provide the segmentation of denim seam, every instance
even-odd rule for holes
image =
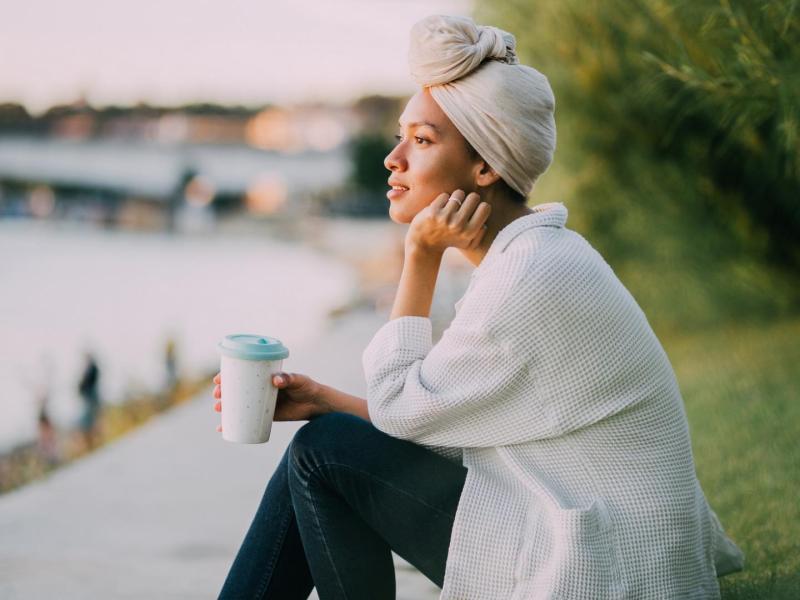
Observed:
[[[317,508],[316,503],[312,494],[309,494],[309,497],[317,524],[318,530],[320,534],[325,552],[333,571],[342,594],[343,598],[347,599],[347,594],[345,590],[339,574],[332,557],[327,540],[324,533],[324,528],[322,527]],[[314,468],[309,474],[313,476],[319,468]]]
[[[345,464],[329,462],[321,465],[315,465],[309,472],[309,479],[315,476],[323,469],[329,467],[339,467],[357,473],[368,476],[372,480],[382,484],[388,488],[405,496],[440,514],[445,516],[451,519],[455,519],[455,513],[452,514],[437,507],[433,506],[400,488],[397,487],[385,480],[375,476],[371,473]],[[341,580],[335,566],[326,541],[325,544],[325,551],[327,554],[340,585],[342,587]],[[317,508],[312,497],[311,503],[314,507],[314,511],[315,517]],[[372,526],[368,526],[377,534],[380,535]],[[317,517],[317,523],[319,527],[319,517]],[[320,533],[322,533],[322,528],[320,525]]]
[[[453,518],[455,515],[434,506],[393,485],[387,481],[375,476],[371,473],[353,467],[345,464],[331,462],[320,465],[316,465],[308,471],[309,479],[309,485],[311,478],[316,476],[323,468],[332,467],[339,467],[368,476],[372,479],[401,494],[412,499],[442,515]],[[309,494],[309,497],[325,551],[327,557],[334,573],[344,598],[346,599],[347,595],[331,554],[319,516],[318,510],[313,495]],[[292,460],[296,469],[298,466],[296,460]]]
[[[264,572],[270,575],[262,580],[258,590],[257,598],[264,599],[268,590],[274,574],[274,568],[277,561],[286,538],[292,516],[290,511],[284,518],[281,524],[281,543],[273,545],[273,552],[267,564],[267,568]]]

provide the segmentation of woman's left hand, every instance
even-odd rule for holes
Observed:
[[[273,417],[274,421],[289,421],[308,420],[320,415],[333,412],[333,407],[327,402],[326,393],[331,389],[322,385],[304,374],[282,372],[272,375],[272,383],[278,390],[275,409]],[[222,389],[221,374],[217,373],[212,380],[216,385],[213,391],[213,396],[217,401],[213,407],[216,412],[222,412]],[[221,425],[217,427],[218,433],[222,431]]]
[[[451,194],[443,193],[415,216],[406,235],[406,247],[432,252],[443,252],[448,246],[463,249],[473,249],[479,245],[486,230],[485,224],[491,211],[491,205],[485,202],[481,202],[478,194],[473,192],[466,196],[462,190],[457,190]]]

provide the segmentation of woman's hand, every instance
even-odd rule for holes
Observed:
[[[305,375],[294,373],[279,373],[272,376],[272,384],[279,389],[274,416],[274,421],[290,421],[307,420],[319,415],[332,412],[331,407],[324,401],[323,387],[316,381]],[[218,400],[213,407],[216,412],[221,412],[222,408],[221,389],[221,374],[219,373],[212,379],[216,385],[213,392],[214,398]],[[221,425],[217,427],[217,431],[222,431]]]
[[[418,213],[412,221],[406,237],[406,249],[410,248],[443,253],[446,248],[450,246],[463,249],[473,249],[479,245],[486,230],[485,224],[491,211],[491,205],[485,202],[481,202],[478,194],[474,192],[466,196],[462,190],[457,190],[452,194],[442,193],[433,202]]]

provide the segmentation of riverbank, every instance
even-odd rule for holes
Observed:
[[[217,367],[216,341],[232,331],[253,330],[269,332],[294,348],[315,337],[329,320],[329,310],[348,303],[357,292],[357,278],[352,267],[307,245],[286,223],[251,221],[251,231],[226,231],[237,224],[225,221],[212,234],[168,236],[162,233],[115,231],[68,222],[0,222],[0,253],[10,258],[0,266],[5,291],[0,297],[1,330],[4,346],[0,350],[0,378],[5,383],[0,398],[0,493],[14,489],[86,455],[88,443],[78,431],[83,404],[77,390],[84,352],[90,349],[99,362],[102,416],[98,442],[112,441],[207,384]],[[176,343],[178,389],[176,398],[161,393],[167,386],[167,367],[164,361],[167,339]]]
[[[14,490],[0,496],[0,596],[6,598],[57,597],[66,599],[147,597],[196,599],[215,597],[245,532],[269,476],[300,423],[275,423],[269,444],[250,446],[225,443],[214,431],[219,417],[213,412],[209,372],[205,376],[181,383],[172,401],[152,395],[139,395],[120,405],[104,407],[104,443],[87,454],[76,440],[76,452],[55,467],[30,461],[31,444]],[[402,261],[391,271],[389,255],[396,252],[404,230],[386,222],[349,220],[323,221],[309,220],[293,231],[275,232],[256,223],[228,224],[230,228],[243,227],[256,236],[264,235],[311,249],[356,273],[351,291],[329,305],[326,319],[303,345],[294,346],[285,368],[311,374],[329,384],[357,395],[365,394],[360,358],[363,348],[384,321]],[[405,562],[395,556],[399,600],[434,600],[439,590]],[[451,301],[444,292],[435,305]]]
[[[330,302],[319,327],[325,328],[325,321],[333,324],[361,310],[387,318],[402,268],[405,228],[385,219],[326,218],[309,216],[303,219],[279,222],[238,218],[220,222],[217,235],[231,239],[248,240],[269,240],[285,247],[310,252],[340,265],[351,274],[348,293],[337,295],[339,300]],[[73,426],[55,423],[49,432],[39,432],[39,438],[18,444],[0,456],[0,495],[43,477],[91,452],[78,429]],[[142,390],[118,391],[125,400],[103,404],[97,448],[112,442],[145,423],[152,417],[170,409],[194,395],[205,386],[216,371],[214,363],[185,374],[172,394],[159,394]],[[453,306],[465,289],[471,268],[458,252],[447,252],[443,263],[432,310],[432,319],[437,335],[452,318]],[[305,275],[287,270],[287,275],[293,278]],[[196,244],[200,241],[195,237],[190,240]]]
[[[9,600],[56,597],[62,600],[149,598],[191,600],[215,598],[253,516],[271,474],[300,423],[275,423],[267,444],[247,445],[226,443],[215,430],[220,416],[214,412],[211,384],[189,401],[183,402],[121,438],[46,477],[0,497],[0,597]],[[296,348],[290,360],[293,371],[310,373],[324,382],[358,396],[366,393],[360,362],[361,351],[384,319],[369,310],[353,310],[331,321],[313,341]],[[397,561],[398,600],[432,600],[438,597],[438,589],[403,562]]]
[[[123,403],[132,398],[158,392],[169,378],[165,352],[170,340],[175,343],[176,375],[187,380],[201,377],[219,361],[215,346],[223,336],[236,331],[263,331],[280,338],[290,347],[296,347],[315,336],[328,319],[328,310],[349,300],[357,283],[350,267],[301,243],[291,243],[267,228],[248,235],[217,231],[201,235],[106,230],[87,224],[51,222],[0,222],[0,256],[9,257],[0,264],[3,292],[0,296],[0,379],[4,385],[0,397],[0,453],[36,438],[40,405],[46,405],[46,414],[55,427],[66,431],[80,420],[84,405],[77,386],[86,368],[86,352],[93,354],[100,371],[98,391],[104,405]]]
[[[209,372],[200,378],[189,380],[184,379],[177,382],[174,389],[159,395],[144,395],[135,397],[122,404],[104,406],[98,419],[98,428],[95,445],[89,448],[80,429],[51,429],[51,438],[46,442],[42,439],[17,445],[8,452],[0,456],[0,495],[11,491],[28,483],[47,476],[59,469],[118,439],[162,413],[167,411],[192,398],[205,388],[213,374]]]

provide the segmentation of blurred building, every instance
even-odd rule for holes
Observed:
[[[287,153],[261,150],[242,145],[211,145],[169,144],[141,141],[37,139],[33,138],[0,138],[0,216],[69,217],[99,221],[116,225],[146,228],[166,225],[175,210],[196,222],[203,212],[217,215],[240,210],[256,215],[304,213],[310,198],[321,191],[343,185],[349,173],[349,159],[344,149]]]
[[[356,114],[349,108],[339,108],[316,105],[318,106],[282,107],[273,107],[265,109],[249,120],[245,133],[245,139],[248,144],[257,148],[282,152],[327,151],[340,147],[348,140],[357,126]]]
[[[256,215],[303,213],[311,202],[329,212],[360,215],[385,214],[385,206],[375,202],[376,191],[363,188],[353,177],[353,149],[364,135],[384,134],[397,114],[398,99],[371,95],[350,105],[315,104],[250,108],[201,104],[170,108],[141,104],[131,107],[92,108],[82,97],[70,104],[55,106],[38,116],[31,116],[22,105],[0,104],[0,216],[21,216],[86,219],[120,226],[175,229],[183,222],[194,227],[209,222],[209,217],[239,210]],[[383,186],[383,151],[373,156]]]

